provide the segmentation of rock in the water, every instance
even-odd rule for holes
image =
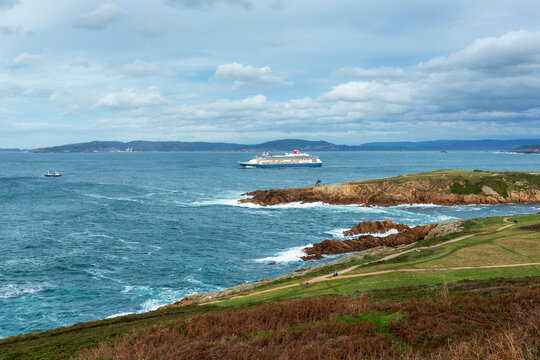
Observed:
[[[423,239],[437,224],[434,223],[423,226],[417,226],[410,229],[407,225],[399,224],[405,229],[397,234],[391,234],[385,237],[378,237],[370,235],[363,235],[356,238],[342,241],[340,240],[325,240],[310,247],[303,249],[307,256],[301,257],[304,261],[323,258],[323,255],[340,254],[351,252],[362,251],[379,246],[392,247],[413,243]]]
[[[385,233],[392,229],[395,229],[399,232],[403,231],[409,228],[407,225],[394,223],[392,220],[383,220],[385,221],[368,222],[370,221],[362,222],[354,226],[349,230],[343,232],[344,236],[350,236],[358,234],[366,234],[381,233]]]

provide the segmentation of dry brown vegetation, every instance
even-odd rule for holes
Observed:
[[[472,296],[454,299],[444,291],[436,297],[417,301],[368,303],[364,297],[314,297],[264,305],[248,309],[203,314],[180,320],[168,326],[153,328],[122,336],[111,346],[104,344],[81,354],[78,359],[364,359],[369,358],[395,359],[537,359],[540,354],[540,289],[522,289],[512,295]]]

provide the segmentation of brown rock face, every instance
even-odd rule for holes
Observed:
[[[392,220],[383,220],[385,221],[368,222],[370,221],[362,222],[354,226],[349,230],[342,233],[346,236],[350,236],[358,234],[377,233],[385,233],[392,229],[396,229],[399,233],[409,228],[407,225],[394,223]]]
[[[381,246],[392,247],[413,243],[423,239],[437,224],[434,223],[423,226],[417,226],[411,229],[407,225],[399,224],[404,230],[397,234],[392,234],[385,237],[377,237],[370,235],[364,235],[357,238],[342,241],[338,240],[325,240],[310,247],[303,249],[307,256],[302,257],[302,260],[320,259],[324,255],[348,253],[349,252],[363,251],[372,248]]]

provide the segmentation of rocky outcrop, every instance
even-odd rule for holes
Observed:
[[[359,234],[370,234],[379,233],[377,234],[385,233],[393,229],[397,230],[399,232],[406,230],[409,226],[402,224],[397,224],[390,220],[383,220],[385,221],[368,222],[370,221],[362,222],[354,226],[349,230],[343,232],[344,236],[351,236]]]
[[[371,248],[383,246],[386,247],[394,247],[409,244],[424,239],[429,233],[433,229],[438,225],[434,223],[423,226],[418,226],[410,228],[406,225],[400,224],[404,230],[396,234],[391,234],[385,237],[378,237],[371,235],[363,235],[356,238],[342,241],[338,240],[325,240],[310,247],[303,249],[307,255],[301,258],[305,261],[315,259],[321,259],[323,255],[340,254],[351,252],[363,251]]]
[[[251,197],[239,202],[249,202],[261,205],[274,205],[283,203],[298,202],[306,203],[319,202],[344,205],[351,204],[358,204],[370,206],[393,206],[403,204],[434,204],[451,206],[456,205],[482,204],[523,203],[540,202],[540,173],[494,172],[473,172],[442,170],[429,173],[405,175],[394,178],[350,182],[342,184],[283,189],[258,190],[244,194]]]

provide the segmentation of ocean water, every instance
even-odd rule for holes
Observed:
[[[249,160],[254,153],[191,153],[114,153],[56,154],[0,153],[0,338],[122,314],[148,311],[195,293],[211,292],[243,283],[290,273],[299,267],[308,265],[299,260],[302,248],[325,239],[340,237],[342,231],[361,221],[391,220],[412,225],[453,219],[538,212],[538,204],[520,205],[442,207],[430,205],[397,206],[388,208],[313,204],[289,204],[267,207],[236,203],[244,192],[261,189],[312,185],[320,178],[325,184],[441,169],[466,169],[540,171],[540,156],[481,152],[451,152],[444,154],[433,152],[316,152],[324,162],[323,168],[295,169],[242,169],[237,164],[237,160]],[[41,174],[47,170],[60,170],[64,175],[59,178],[44,178]]]

